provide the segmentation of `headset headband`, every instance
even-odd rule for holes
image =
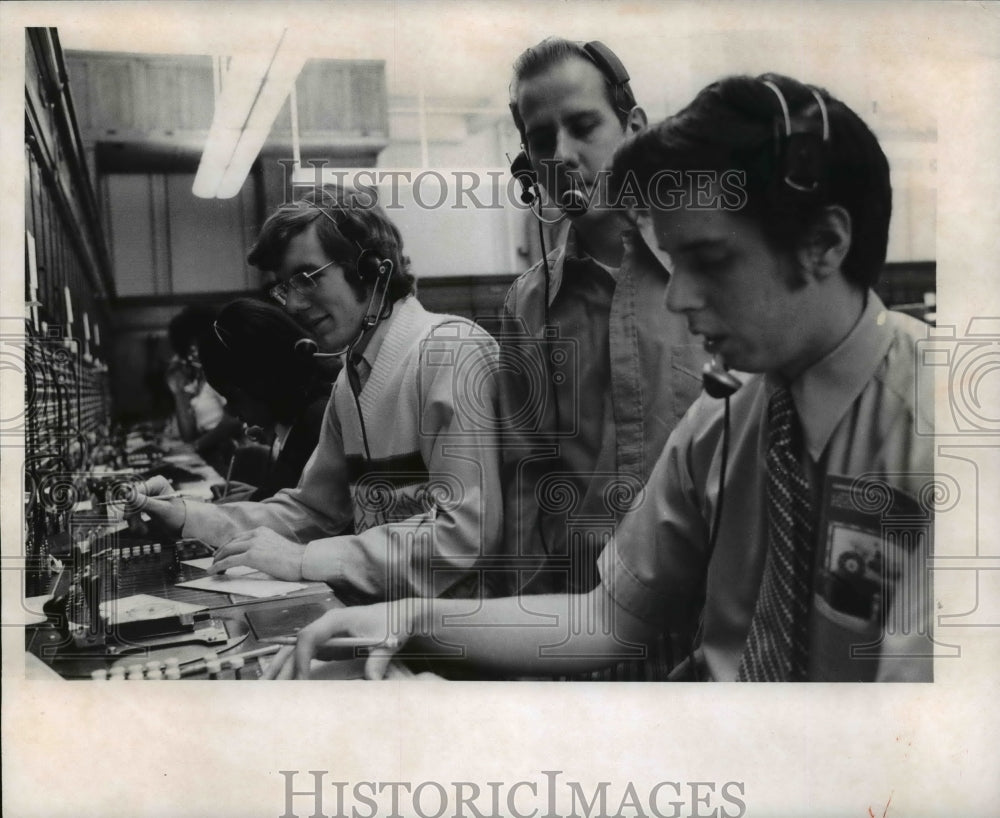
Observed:
[[[635,100],[628,85],[630,77],[622,62],[613,51],[600,41],[595,40],[585,43],[582,47],[584,52],[607,80],[611,83],[615,91],[616,102],[621,112],[628,113],[635,105]],[[619,96],[624,97],[620,101]]]
[[[629,85],[630,77],[622,62],[610,48],[600,41],[594,40],[579,45],[582,51],[582,55],[594,65],[605,79],[612,86],[614,94],[614,105],[620,113],[628,114],[636,104],[634,96]],[[508,106],[518,131],[523,134],[523,122],[519,113],[516,100],[511,100]]]
[[[783,114],[785,138],[790,138],[792,134],[792,127],[789,107],[785,98],[779,87],[772,80],[762,80],[763,84],[773,92],[777,98]],[[824,101],[818,91],[812,86],[805,86],[813,96],[820,110],[822,119],[822,136],[824,143],[829,142],[829,121],[827,109]]]
[[[812,194],[820,190],[825,167],[825,153],[830,141],[830,127],[827,107],[820,93],[812,86],[805,86],[814,98],[820,111],[822,122],[821,134],[816,134],[814,130],[793,130],[793,126],[790,108],[784,94],[776,83],[769,79],[760,79],[761,83],[776,96],[782,113],[777,119],[782,123],[782,134],[775,150],[780,160],[782,182],[796,192]],[[821,144],[816,144],[818,138]]]
[[[369,256],[372,260],[370,264],[372,274],[378,278],[390,275],[393,269],[393,262],[389,259],[381,259],[375,251],[362,245],[357,239],[348,237],[340,225],[333,219],[329,220],[336,231],[345,241],[358,249],[358,255],[355,261],[355,267],[363,282],[368,280],[368,273],[362,269],[364,260]],[[354,228],[346,209],[337,197],[327,195],[323,190],[321,202],[306,201],[308,205],[314,208],[325,216],[324,209],[328,207],[336,208],[343,216],[348,223]]]

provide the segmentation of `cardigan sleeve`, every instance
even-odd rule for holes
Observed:
[[[419,353],[417,395],[420,427],[419,450],[427,471],[419,511],[407,518],[372,527],[358,533],[309,542],[302,565],[304,578],[324,580],[349,601],[414,596],[437,596],[454,589],[458,582],[492,583],[491,567],[483,559],[497,555],[501,546],[502,508],[499,463],[497,369],[497,345],[487,334],[464,323],[460,343],[423,342]]]

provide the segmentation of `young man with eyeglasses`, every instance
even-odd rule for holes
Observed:
[[[222,507],[154,497],[167,489],[151,482],[137,504],[173,529],[218,547],[211,573],[246,565],[284,580],[326,580],[345,602],[415,596],[480,593],[479,559],[496,554],[501,538],[500,486],[497,442],[496,341],[466,318],[428,313],[417,300],[399,232],[379,207],[328,188],[302,201],[282,206],[266,221],[247,259],[277,278],[269,292],[316,342],[304,341],[303,354],[346,356],[345,366],[334,386],[317,447],[297,486],[261,503],[235,503]]]

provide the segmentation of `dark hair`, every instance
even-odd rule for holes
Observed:
[[[613,77],[587,53],[582,42],[573,41],[558,37],[548,37],[536,45],[528,48],[513,63],[513,78],[510,85],[510,109],[519,132],[524,136],[524,130],[518,107],[518,91],[521,83],[538,76],[555,66],[569,59],[576,58],[582,59],[596,67],[604,79],[606,98],[623,128],[630,112],[637,104],[629,83],[616,83]]]
[[[168,336],[171,347],[177,355],[183,358],[187,357],[192,345],[197,345],[200,338],[210,328],[215,317],[215,309],[205,305],[192,305],[185,308],[168,323]]]
[[[268,406],[277,420],[290,424],[312,398],[317,382],[314,358],[296,352],[294,343],[304,337],[302,328],[278,306],[252,298],[240,298],[223,305],[215,322],[199,340],[200,359],[206,378],[213,388],[231,401],[234,387]]]
[[[366,265],[372,264],[369,258],[388,259],[393,265],[387,296],[390,304],[415,292],[415,279],[409,269],[409,260],[403,253],[403,242],[398,230],[374,200],[374,191],[367,189],[362,193],[348,193],[336,186],[324,186],[295,201],[282,205],[268,217],[247,257],[249,263],[265,271],[272,271],[279,267],[291,239],[316,223],[319,241],[330,260],[335,260],[345,269],[345,279],[359,297],[363,297],[372,283],[363,281]],[[362,273],[357,269],[361,261]]]
[[[705,87],[686,108],[626,142],[616,153],[612,173],[616,186],[634,181],[640,191],[650,191],[652,181],[664,182],[663,171],[738,171],[745,174],[746,203],[740,213],[758,222],[767,240],[776,250],[793,251],[825,206],[840,205],[850,214],[852,229],[851,246],[842,267],[846,279],[863,288],[874,286],[885,260],[892,200],[888,162],[874,134],[854,112],[823,89],[816,88],[827,107],[830,131],[829,144],[823,147],[818,192],[801,194],[782,182],[784,174],[778,149],[784,138],[784,122],[778,97],[763,81],[773,82],[786,98],[795,134],[807,123],[810,132],[822,133],[822,113],[809,87],[782,75],[766,74],[760,77],[732,76]]]

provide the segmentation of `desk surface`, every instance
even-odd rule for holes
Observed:
[[[236,674],[226,658],[268,648],[267,637],[291,635],[327,610],[342,605],[324,583],[307,583],[305,588],[279,597],[257,598],[213,591],[177,587],[177,583],[207,576],[204,570],[183,562],[212,553],[196,540],[174,540],[126,530],[87,503],[73,509],[75,529],[98,532],[85,568],[72,563],[80,556],[65,559],[63,571],[54,577],[49,591],[64,602],[60,610],[50,601],[46,606],[47,620],[26,625],[26,649],[63,678],[91,678],[94,671],[126,669],[156,661],[163,670],[171,658],[185,678],[258,679],[268,658],[250,657]],[[211,486],[223,483],[222,478],[189,449],[179,448],[155,464],[180,492],[196,499],[211,499]],[[189,614],[116,625],[111,619],[93,619],[88,593],[100,599],[103,613],[120,608],[110,602],[145,594],[164,603],[151,603],[151,608],[172,606]],[[222,659],[222,667],[210,675],[204,659],[210,653]],[[90,581],[99,575],[100,585]]]

